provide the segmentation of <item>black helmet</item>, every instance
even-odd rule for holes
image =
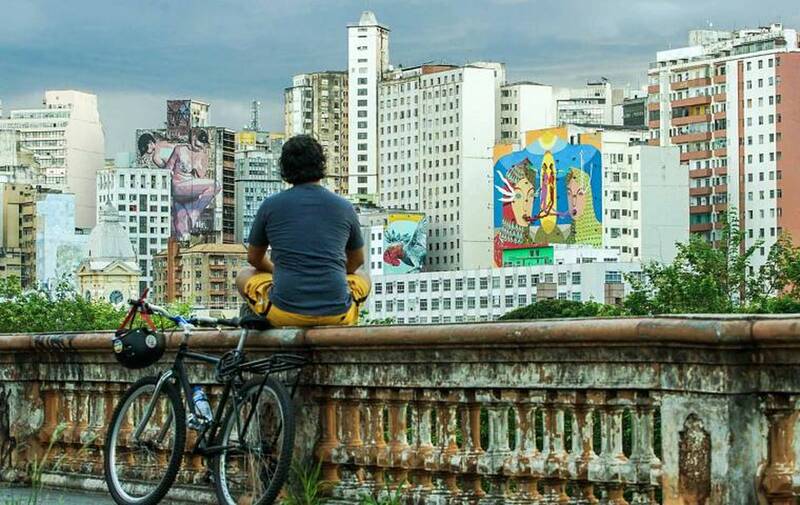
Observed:
[[[164,333],[159,333],[148,328],[118,329],[112,342],[114,354],[118,362],[123,366],[130,369],[140,369],[156,363],[164,354],[166,345]]]

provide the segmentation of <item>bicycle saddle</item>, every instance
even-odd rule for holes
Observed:
[[[266,318],[253,312],[247,304],[244,303],[240,311],[239,326],[244,329],[262,331],[266,330],[272,327],[272,326]]]

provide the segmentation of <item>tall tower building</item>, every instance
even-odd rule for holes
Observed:
[[[366,201],[376,201],[380,189],[378,155],[378,85],[383,75],[389,68],[389,28],[378,23],[374,14],[364,10],[358,23],[348,25],[348,74],[350,98],[349,103],[349,150],[348,193],[354,199]]]
[[[379,86],[378,109],[378,158],[381,177],[380,186],[380,204],[385,207],[423,212],[429,218],[427,270],[445,270],[490,267],[492,258],[491,174],[492,152],[495,140],[495,109],[499,87],[494,66],[482,63],[478,66],[426,65],[393,71],[387,74]]]
[[[347,194],[348,171],[348,75],[345,71],[327,71],[295,75],[292,86],[285,90],[284,126],[287,138],[295,135],[304,134],[311,135],[319,141],[323,148],[326,158],[326,178],[322,181],[326,187],[338,194]]]
[[[96,220],[95,178],[97,171],[104,167],[104,135],[95,95],[73,90],[45,91],[43,103],[41,108],[11,110],[9,118],[0,119],[0,129],[18,130],[21,146],[32,151],[36,160],[45,172],[48,185],[75,195],[75,223],[78,228],[92,228]]]
[[[757,268],[764,264],[770,247],[782,232],[789,232],[795,237],[800,236],[800,200],[793,198],[792,191],[800,187],[800,128],[800,50],[796,31],[775,23],[765,27],[732,31],[695,30],[689,33],[689,46],[660,52],[649,69],[648,123],[651,143],[657,145],[677,145],[680,149],[680,160],[690,178],[690,231],[713,241],[719,239],[724,215],[735,208],[746,239],[746,247],[761,244],[756,250],[754,264]]]

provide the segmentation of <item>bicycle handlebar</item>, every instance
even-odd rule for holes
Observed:
[[[225,319],[227,318],[215,318],[200,316],[193,316],[187,319],[179,315],[171,315],[166,308],[150,303],[144,298],[137,300],[130,299],[128,303],[138,308],[138,310],[159,315],[171,320],[185,330],[189,330],[194,326],[198,326],[215,327],[219,326],[236,327],[240,326],[239,318]]]

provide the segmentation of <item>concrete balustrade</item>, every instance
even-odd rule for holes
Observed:
[[[321,460],[324,478],[331,483],[330,503],[353,504],[364,495],[401,486],[410,503],[439,504],[795,504],[800,491],[796,465],[800,348],[800,318],[677,317],[673,318],[583,320],[403,327],[327,328],[271,331],[250,336],[247,354],[254,359],[279,350],[307,353],[313,362],[302,373],[297,397],[298,423],[296,457]],[[5,481],[25,480],[27,462],[42,451],[62,425],[45,481],[54,485],[102,489],[102,445],[111,412],[130,382],[157,369],[134,372],[119,367],[111,354],[109,333],[51,335],[0,335],[0,475]],[[213,503],[202,458],[187,454],[173,497]],[[191,341],[192,349],[220,353],[235,346],[236,332],[198,332]],[[204,384],[213,405],[221,389],[213,385],[214,369],[201,364],[189,365],[194,382]],[[173,350],[179,341],[177,334],[168,340]]]

